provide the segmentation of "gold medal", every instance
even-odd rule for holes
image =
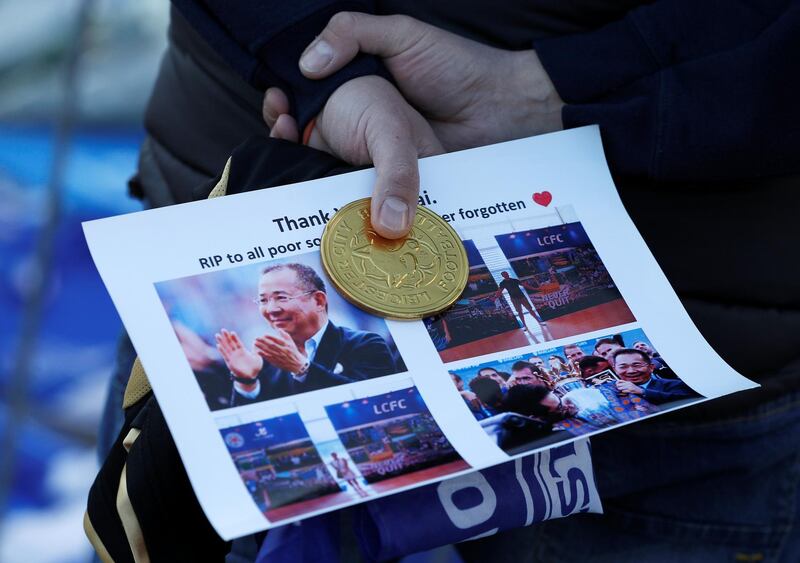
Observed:
[[[321,241],[322,264],[336,289],[351,303],[373,314],[396,319],[419,319],[442,311],[454,303],[464,290],[468,278],[469,266],[464,246],[454,229],[437,214],[422,206],[418,207],[412,227],[407,237],[395,240],[383,238],[372,229],[370,219],[370,197],[350,203],[338,210],[326,226]]]

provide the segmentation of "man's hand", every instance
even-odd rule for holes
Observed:
[[[618,392],[625,394],[633,394],[640,395],[644,394],[644,389],[631,382],[622,380],[618,380],[616,383],[616,388]]]
[[[215,357],[213,351],[213,347],[206,343],[200,336],[180,322],[173,322],[173,328],[186,357],[193,371],[199,371],[204,369],[214,361]]]
[[[238,377],[255,381],[263,365],[263,360],[259,355],[245,348],[237,334],[222,328],[221,332],[215,335],[218,349],[231,373]]]
[[[306,50],[300,60],[300,69],[307,78],[318,79],[331,75],[352,60],[359,51],[381,57],[405,98],[429,120],[434,131],[448,152],[562,129],[561,110],[564,104],[534,50],[510,51],[493,48],[448,32],[406,16],[375,16],[352,12],[342,12],[334,16],[319,36]]]
[[[418,157],[442,153],[443,148],[424,118],[409,105],[392,85],[384,79],[376,76],[364,76],[352,80],[339,87],[331,96],[317,118],[307,145],[330,153],[354,165],[374,164],[377,174],[377,181],[373,192],[371,212],[373,226],[380,235],[389,238],[400,238],[409,232],[416,210],[419,187]],[[297,142],[299,134],[296,122],[288,113],[288,101],[280,90],[273,88],[267,91],[264,100],[264,118],[271,130],[271,136]]]
[[[307,361],[307,357],[304,353],[299,351],[297,346],[294,342],[289,334],[280,329],[276,335],[265,335],[256,339],[255,343],[255,347],[259,355],[271,364],[279,368],[293,373],[297,373],[301,372]]]
[[[433,132],[448,152],[562,129],[561,110],[564,105],[534,51],[506,51],[486,46],[404,16],[375,16],[352,12],[341,12],[333,17],[318,38],[306,49],[299,63],[304,75],[315,80],[329,76],[347,64],[359,51],[380,56],[405,97],[428,121]],[[403,223],[403,206],[398,202],[386,207],[385,219],[378,212],[388,191],[407,195],[399,199],[410,207],[412,218],[417,199],[410,197],[418,191],[417,167],[405,158],[390,179],[385,176],[393,168],[385,160],[381,163],[370,148],[379,144],[410,144],[397,132],[423,131],[417,121],[418,115],[392,96],[385,104],[367,99],[340,101],[335,106],[364,105],[349,112],[361,110],[375,116],[366,144],[356,148],[353,141],[363,140],[357,133],[358,120],[339,120],[335,123],[318,123],[310,144],[357,164],[373,161],[378,169],[379,179],[373,204],[373,225],[381,235],[395,238],[406,234],[408,223]],[[300,134],[293,119],[288,115],[289,105],[284,94],[276,87],[265,93],[263,112],[272,136],[297,142]],[[422,137],[411,137],[419,156],[441,152],[438,144],[431,141],[429,131]],[[379,121],[406,123],[405,127],[378,128]],[[400,115],[380,117],[380,112],[404,107]],[[426,152],[419,142],[433,149]]]

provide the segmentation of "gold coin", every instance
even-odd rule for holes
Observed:
[[[370,197],[350,203],[338,210],[326,226],[321,241],[321,253],[322,263],[333,285],[351,303],[373,314],[395,319],[419,319],[442,311],[454,303],[464,290],[468,278],[469,266],[464,246],[454,229],[437,214],[422,206],[418,207],[412,227],[407,237],[395,240],[383,238],[373,230],[370,220]]]

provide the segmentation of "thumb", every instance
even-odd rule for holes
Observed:
[[[397,119],[396,114],[382,113],[370,122],[372,131],[367,130],[367,146],[376,170],[377,177],[371,203],[371,217],[373,228],[383,237],[393,239],[405,236],[408,232],[415,216],[419,187],[419,174],[416,149],[410,125],[404,119]]]
[[[301,56],[299,63],[300,69],[305,76],[312,79],[320,79],[329,76],[349,63],[360,52],[376,55],[385,59],[398,55],[418,43],[431,27],[408,16],[377,16],[355,12],[339,12],[331,18],[324,30],[307,48]]]
[[[392,111],[382,111],[374,114],[367,124],[365,135],[367,148],[376,170],[377,177],[371,203],[371,215],[373,228],[383,237],[392,239],[401,238],[408,233],[415,217],[419,193],[420,178],[417,157],[443,153],[441,145],[428,124],[402,100],[398,100],[399,107]]]

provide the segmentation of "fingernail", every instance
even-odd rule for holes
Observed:
[[[268,88],[265,94],[262,105],[262,112],[265,119],[274,122],[279,117],[274,108],[274,98],[278,93],[276,88]]]
[[[333,58],[333,50],[330,44],[322,39],[318,39],[302,56],[300,60],[300,65],[302,69],[308,72],[318,72],[324,69],[330,63]]]
[[[395,232],[401,232],[406,230],[408,226],[408,222],[409,208],[406,202],[396,197],[388,197],[381,206],[379,214],[379,223],[386,229]]]

